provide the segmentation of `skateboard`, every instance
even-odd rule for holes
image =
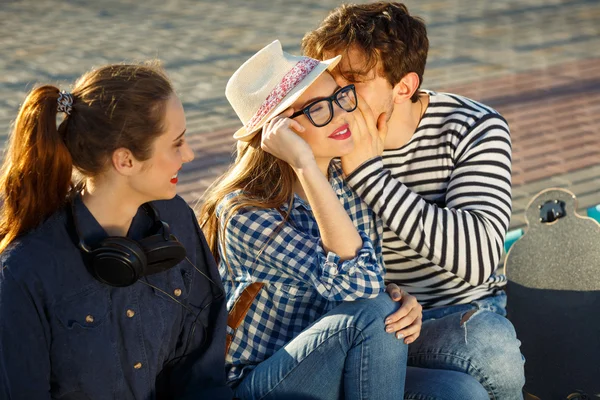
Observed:
[[[538,193],[529,203],[525,212],[528,227],[524,235],[513,244],[505,260],[505,272],[508,278],[507,291],[508,299],[507,312],[522,343],[521,351],[526,360],[525,367],[526,378],[525,391],[542,399],[565,399],[579,390],[586,393],[589,399],[600,399],[600,224],[592,218],[580,216],[576,213],[577,201],[573,193],[565,189],[552,188]]]

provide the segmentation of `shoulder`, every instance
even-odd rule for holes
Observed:
[[[13,241],[0,255],[0,269],[7,269],[14,278],[18,281],[21,277],[29,279],[35,274],[52,273],[52,266],[57,267],[59,263],[56,262],[56,253],[62,248],[75,248],[74,238],[70,236],[67,226],[66,212],[63,210],[59,210],[36,228]]]
[[[216,211],[217,218],[221,218],[225,214],[227,214],[228,210],[232,207],[237,203],[243,199],[243,190],[236,190],[223,197],[223,199],[217,204]]]
[[[180,196],[175,196],[174,198],[167,200],[152,201],[152,204],[157,210],[161,220],[169,224],[170,227],[175,230],[180,230],[182,229],[195,231],[195,227],[197,224],[197,217],[190,205]]]
[[[164,218],[176,216],[183,214],[188,214],[193,211],[188,204],[183,198],[177,195],[173,198],[168,200],[163,200],[153,201],[152,203],[159,212],[161,217]]]
[[[9,274],[17,281],[25,281],[27,277],[31,278],[33,274],[38,272],[42,266],[46,267],[47,264],[53,260],[52,253],[52,247],[46,241],[29,234],[24,237],[18,239],[14,241],[4,250],[0,256],[0,270],[3,272],[0,275],[0,282],[4,281],[5,275]]]
[[[461,95],[449,93],[426,91],[430,97],[430,102],[425,116],[432,122],[445,123],[455,123],[460,127],[462,131],[468,132],[480,124],[488,121],[503,127],[507,127],[506,119],[496,110],[489,106],[477,101]]]
[[[237,190],[224,197],[222,201],[218,204],[216,211],[217,217],[221,225],[230,234],[225,237],[233,239],[234,236],[245,235],[255,236],[259,234],[267,234],[277,227],[284,219],[283,213],[287,210],[287,204],[281,207],[280,209],[263,207],[255,200],[253,205],[244,194],[242,190]]]
[[[220,218],[226,216],[234,217],[235,216],[254,219],[261,218],[269,218],[281,214],[277,208],[260,207],[258,200],[248,201],[249,200],[242,190],[236,190],[223,198],[216,208],[217,217]],[[232,208],[236,208],[234,213],[230,214]],[[244,204],[240,207],[237,207],[242,204]]]

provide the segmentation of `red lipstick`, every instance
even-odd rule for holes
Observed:
[[[335,130],[328,138],[330,138],[336,140],[343,140],[347,139],[351,136],[351,132],[349,128],[349,124],[344,124],[344,125]]]
[[[170,179],[170,182],[173,184],[177,184],[178,182],[178,176],[174,176],[176,177]],[[181,166],[178,171],[179,172],[182,168]]]

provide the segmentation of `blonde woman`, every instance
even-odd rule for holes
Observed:
[[[236,163],[207,192],[200,220],[211,249],[217,258],[228,301],[231,342],[226,358],[228,381],[240,399],[401,399],[404,395],[407,345],[419,336],[421,309],[412,296],[405,293],[403,327],[398,333],[386,320],[399,306],[385,294],[384,271],[381,248],[381,227],[373,213],[344,183],[341,164],[354,147],[353,134],[385,134],[384,117],[378,123],[368,119],[366,105],[359,102],[353,85],[339,87],[329,73],[339,61],[339,57],[322,62],[306,57],[296,57],[283,52],[277,40],[261,50],[240,67],[228,82],[226,96],[245,126],[233,136],[240,141]]]

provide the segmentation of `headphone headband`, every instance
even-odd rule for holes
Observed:
[[[92,248],[86,244],[80,230],[75,205],[76,197],[71,200],[70,208],[77,237],[77,247],[82,251],[84,262],[94,277],[103,283],[118,287],[133,285],[141,277],[165,271],[175,266],[186,257],[186,251],[183,245],[170,232],[170,227],[166,222],[161,220],[157,209],[150,203],[144,203],[142,206],[145,211],[153,220],[152,234],[138,241],[126,237],[114,236],[109,236],[105,238],[96,246]]]

